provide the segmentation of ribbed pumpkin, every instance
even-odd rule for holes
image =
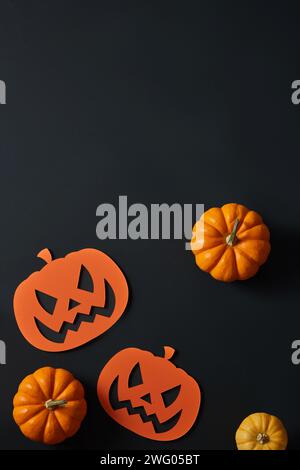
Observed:
[[[231,203],[219,208],[212,208],[205,212],[194,226],[191,243],[191,248],[195,256],[196,262],[199,268],[211,274],[211,276],[220,281],[229,282],[237,280],[245,280],[255,275],[262,264],[267,260],[270,250],[270,234],[260,215],[240,204]]]
[[[86,414],[87,407],[84,397],[84,390],[82,384],[77,380],[73,376],[69,371],[62,369],[57,369],[50,367],[43,367],[23,379],[15,396],[13,402],[14,407],[13,416],[15,421],[24,435],[31,440],[42,442],[46,444],[57,444],[74,435],[78,430]]]
[[[254,413],[245,418],[238,428],[235,438],[238,450],[285,450],[288,442],[288,438],[286,430],[281,420],[274,416],[266,413]]]

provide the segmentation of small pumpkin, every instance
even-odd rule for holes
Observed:
[[[280,419],[268,413],[254,413],[245,418],[240,425],[235,436],[237,448],[240,450],[285,450],[288,442],[288,437],[286,429]]]
[[[245,280],[255,275],[259,269],[261,265],[265,263],[270,253],[270,234],[268,228],[264,223],[260,215],[241,204],[230,203],[218,208],[212,208],[205,212],[196,223],[193,229],[191,244],[191,248],[195,256],[196,263],[200,269],[210,273],[212,277],[220,281],[229,282],[237,280]]]
[[[82,421],[86,415],[87,407],[84,397],[84,390],[82,384],[68,371],[60,368],[56,369],[51,367],[43,367],[23,379],[14,398],[13,403],[14,408],[13,413],[14,420],[24,435],[29,439],[47,444],[57,444],[74,435],[80,427]]]

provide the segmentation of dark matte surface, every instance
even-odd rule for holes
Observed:
[[[0,8],[0,78],[7,82],[7,106],[0,106],[1,203],[0,338],[7,342],[7,366],[0,366],[0,446],[4,449],[36,449],[45,447],[30,442],[21,435],[11,417],[12,399],[20,380],[28,373],[46,364],[68,368],[85,383],[90,412],[79,433],[59,448],[136,449],[233,449],[235,428],[248,413],[265,410],[280,416],[288,429],[291,449],[300,448],[299,402],[300,368],[291,365],[291,342],[300,337],[298,280],[300,219],[299,214],[299,129],[300,109],[290,103],[290,83],[300,75],[299,54],[299,14],[289,7],[265,6],[260,2],[163,2],[23,1],[2,0]],[[18,283],[42,265],[34,256],[43,247],[50,247],[57,257],[83,247],[97,247],[111,255],[123,268],[131,285],[131,302],[126,314],[107,334],[80,349],[60,354],[51,354],[36,350],[24,340],[15,323],[12,308],[13,292]],[[196,268],[192,256],[181,241],[99,241],[96,237],[96,207],[102,202],[116,203],[119,194],[127,194],[130,202],[205,203],[206,207],[237,201],[259,211],[271,229],[272,251],[269,262],[252,281],[228,285],[216,282]],[[99,406],[96,394],[98,372],[114,353],[127,346],[136,346],[160,353],[164,345],[172,345],[179,351],[175,362],[199,380],[204,396],[199,422],[187,436],[176,442],[162,444],[139,438],[112,421]]]

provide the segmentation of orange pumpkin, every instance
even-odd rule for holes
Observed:
[[[125,277],[120,269],[110,257],[96,249],[84,249],[69,254],[64,258],[53,260],[49,249],[44,249],[37,255],[47,263],[40,271],[32,274],[17,287],[14,298],[14,310],[17,323],[24,337],[34,346],[45,351],[64,351],[80,346],[102,334],[114,325],[124,312],[128,299],[128,287]]]
[[[72,374],[66,370],[62,369],[55,369],[51,367],[43,367],[24,378],[20,385],[17,393],[14,398],[13,405],[14,405],[13,416],[16,423],[24,435],[31,440],[42,442],[46,444],[57,444],[74,435],[78,430],[86,414],[87,407],[84,397],[84,389],[80,382],[74,378]]]
[[[116,422],[137,434],[147,438],[159,441],[171,441],[184,435],[193,425],[197,417],[201,400],[201,394],[197,382],[183,370],[176,367],[170,360],[175,352],[173,348],[165,347],[165,357],[158,357],[149,352],[134,348],[128,348],[121,351],[111,358],[100,374],[97,387],[99,400],[104,409]]]
[[[242,205],[234,203],[229,203],[220,208],[212,208],[205,212],[194,226],[191,243],[191,247],[196,259],[196,263],[200,269],[210,273],[215,279],[226,282],[238,280],[245,280],[255,275],[262,264],[265,263],[270,252],[270,234],[260,215]]]

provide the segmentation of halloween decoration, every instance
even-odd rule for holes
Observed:
[[[183,370],[178,368],[170,362],[175,350],[170,347],[164,347],[165,357],[155,356],[150,352],[134,348],[128,348],[121,351],[111,358],[100,374],[97,388],[99,400],[105,411],[116,421],[121,425],[139,435],[151,439],[161,441],[170,441],[178,438],[187,433],[194,423],[197,417],[201,400],[201,394],[197,382]]]
[[[78,430],[86,414],[87,407],[84,397],[84,389],[80,382],[74,378],[72,374],[66,370],[62,369],[55,369],[51,367],[44,367],[31,374],[24,378],[20,385],[17,393],[14,398],[13,405],[14,405],[13,416],[16,423],[24,435],[31,440],[42,442],[46,444],[57,444],[74,435]]]
[[[212,208],[205,212],[194,226],[191,243],[191,247],[196,259],[196,263],[200,269],[210,273],[215,279],[226,282],[238,280],[245,280],[255,275],[262,264],[267,260],[270,250],[270,236],[269,231],[259,214],[238,203],[225,204],[222,208]]]
[[[128,300],[128,288],[126,280],[122,272],[112,259],[97,249],[84,249],[69,254],[64,258],[53,260],[49,249],[44,249],[37,255],[47,263],[40,271],[32,274],[17,287],[14,297],[14,310],[17,323],[24,337],[34,346],[40,349],[51,352],[68,350],[80,346],[102,334],[107,330],[120,318],[124,311]]]
[[[245,418],[238,428],[235,438],[238,450],[285,450],[288,442],[288,438],[286,430],[279,418],[266,413],[254,413]]]

